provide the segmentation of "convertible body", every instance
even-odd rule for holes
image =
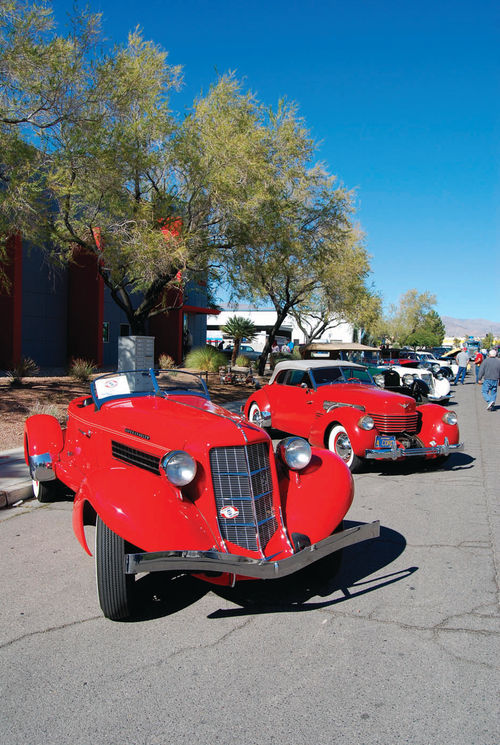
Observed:
[[[323,447],[312,447],[298,437],[286,438],[275,455],[269,435],[255,424],[212,403],[202,379],[184,372],[145,370],[109,374],[96,379],[91,386],[91,395],[75,399],[69,404],[67,428],[63,431],[55,418],[40,414],[27,419],[25,427],[25,456],[31,472],[36,496],[42,501],[52,500],[62,484],[74,492],[73,529],[85,552],[92,554],[83,527],[96,523],[96,561],[99,598],[104,615],[115,620],[131,615],[134,573],[168,570],[187,571],[216,584],[233,584],[237,579],[278,577],[298,570],[357,542],[378,535],[378,523],[342,530],[342,522],[353,499],[352,476],[343,461]]]

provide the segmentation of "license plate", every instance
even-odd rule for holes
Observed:
[[[395,436],[384,436],[378,435],[375,439],[375,444],[374,442],[376,448],[386,449],[390,449],[396,446],[396,440]]]

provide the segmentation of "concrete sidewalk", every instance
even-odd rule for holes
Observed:
[[[5,451],[0,452],[0,509],[9,507],[21,501],[29,499],[33,497],[31,480],[28,468],[24,460],[24,447],[20,447]],[[240,407],[244,404],[246,399],[242,399],[226,403],[224,407],[230,411],[240,413]]]
[[[31,498],[33,496],[30,476],[28,468],[24,460],[24,450],[22,446],[11,450],[4,451],[0,453],[0,508],[10,507],[20,501]]]

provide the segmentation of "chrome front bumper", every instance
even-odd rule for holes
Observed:
[[[463,449],[463,443],[453,444],[450,445],[446,437],[444,443],[445,444],[418,448],[398,448],[395,442],[392,448],[376,449],[368,449],[364,452],[367,459],[389,460],[396,460],[408,457],[423,457],[431,455],[442,456],[446,456],[453,452]]]
[[[196,551],[182,550],[129,554],[125,555],[125,573],[130,574],[158,571],[173,571],[221,572],[261,579],[271,579],[287,576],[343,548],[380,535],[380,521],[356,526],[334,534],[315,544],[305,547],[294,555],[278,561],[270,559],[258,559],[213,551]]]

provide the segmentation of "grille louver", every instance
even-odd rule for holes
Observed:
[[[373,419],[376,427],[379,432],[386,433],[398,433],[402,432],[413,433],[417,432],[418,414],[417,412],[411,413],[398,415],[388,414],[378,414],[370,413],[370,415]]]
[[[134,465],[157,475],[160,475],[160,458],[131,447],[125,445],[116,441],[112,441],[112,456],[117,459],[128,464]]]
[[[246,549],[255,551],[263,550],[278,527],[272,503],[272,481],[269,460],[269,447],[267,443],[259,443],[246,446],[238,446],[215,448],[210,451],[210,461],[219,528],[224,539]],[[225,507],[235,507],[239,513],[235,518],[225,518],[220,511]]]

